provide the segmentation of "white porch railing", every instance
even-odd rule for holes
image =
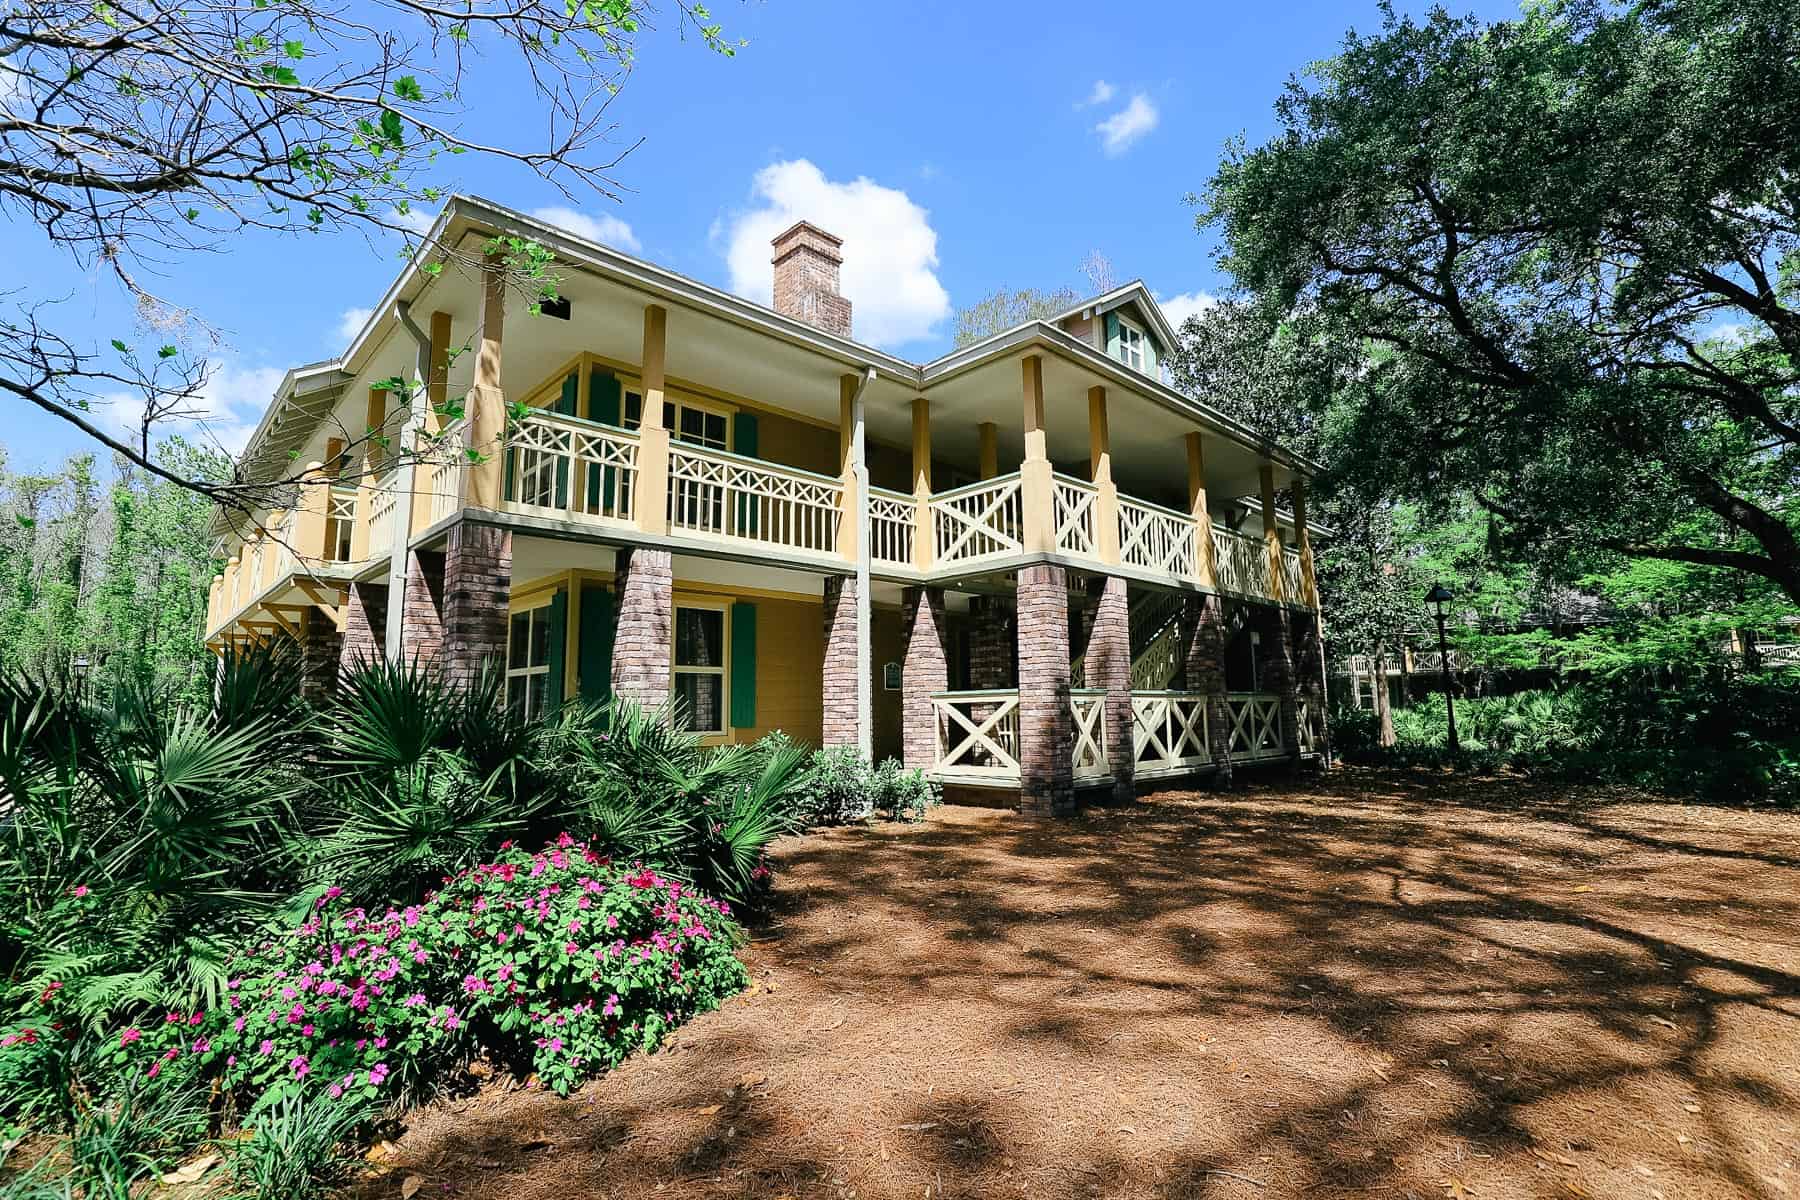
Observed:
[[[934,496],[931,501],[934,542],[933,565],[946,566],[1015,553],[1022,549],[1021,477],[1015,473]]]
[[[1234,760],[1251,760],[1286,756],[1287,752],[1283,741],[1280,696],[1267,693],[1228,693],[1225,698],[1226,714],[1229,725],[1228,755]]]
[[[1197,692],[1133,691],[1132,698],[1133,740],[1137,776],[1142,777],[1187,773],[1211,764],[1209,725],[1209,695]]]
[[[1185,578],[1194,575],[1194,523],[1191,515],[1121,496],[1118,502],[1121,563],[1126,565]]]
[[[914,563],[914,541],[916,530],[916,503],[914,497],[871,487],[869,503],[871,558],[877,562],[908,566]]]
[[[1282,570],[1282,599],[1290,604],[1301,604],[1304,600],[1304,587],[1299,550],[1283,547],[1281,560]]]
[[[585,521],[629,522],[634,520],[639,437],[633,431],[536,409],[510,428],[506,452],[506,496],[509,509]]]
[[[432,525],[456,513],[461,508],[463,480],[467,465],[465,429],[466,422],[458,420],[445,427],[431,445],[429,456],[422,469],[424,487],[431,498],[426,523]]]
[[[1019,781],[1019,702],[1016,690],[937,693],[932,696],[936,749],[932,774],[941,777],[957,777],[1001,783]]]
[[[358,488],[348,485],[335,485],[330,490],[327,502],[327,522],[325,556],[328,561],[349,561],[351,556],[352,533],[356,516]]]
[[[1093,558],[1098,552],[1096,533],[1096,503],[1099,490],[1092,484],[1062,475],[1054,475],[1053,480],[1053,495],[1055,542],[1061,552]]]
[[[1183,648],[1180,622],[1170,621],[1164,625],[1145,648],[1131,663],[1130,672],[1131,685],[1134,691],[1153,691],[1165,688],[1182,667]]]
[[[370,496],[369,537],[370,555],[376,559],[389,554],[392,542],[392,522],[397,506],[397,472],[391,464],[374,479]]]
[[[670,531],[720,537],[821,554],[835,554],[842,493],[841,480],[721,451],[677,443],[670,448],[669,513]]]
[[[1270,595],[1267,545],[1262,539],[1215,526],[1213,532],[1214,552],[1218,585],[1221,590],[1259,598]]]
[[[1321,740],[1321,732],[1317,725],[1321,714],[1303,694],[1297,701],[1296,715],[1298,748],[1301,754],[1311,754],[1316,752]]]
[[[1105,691],[1098,689],[1077,689],[1070,692],[1073,724],[1072,774],[1078,782],[1111,776],[1111,769],[1106,748],[1105,725]]]
[[[1759,642],[1756,646],[1756,652],[1765,666],[1800,666],[1800,643],[1779,643]]]

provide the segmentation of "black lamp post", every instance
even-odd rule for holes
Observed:
[[[1424,601],[1434,606],[1440,650],[1440,661],[1442,684],[1447,706],[1447,717],[1448,747],[1453,754],[1459,752],[1459,740],[1456,725],[1452,688],[1450,660],[1448,656],[1444,604],[1453,599],[1452,594],[1442,583],[1436,583],[1426,595]]]

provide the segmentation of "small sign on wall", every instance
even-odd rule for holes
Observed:
[[[884,664],[883,669],[883,686],[886,691],[899,691],[901,687],[901,663],[891,661]]]

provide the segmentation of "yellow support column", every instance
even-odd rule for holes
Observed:
[[[360,453],[361,463],[357,481],[358,496],[352,531],[350,556],[352,561],[362,562],[371,557],[372,510],[377,493],[373,482],[386,454],[378,439],[385,436],[387,392],[371,387],[366,400],[366,440]]]
[[[1197,430],[1185,434],[1188,475],[1189,508],[1194,524],[1195,547],[1194,554],[1196,579],[1204,587],[1213,591],[1218,591],[1216,551],[1206,489],[1203,445],[1202,436]]]
[[[1090,441],[1090,481],[1096,488],[1093,513],[1096,557],[1104,564],[1115,565],[1119,563],[1121,554],[1118,492],[1112,476],[1110,453],[1110,441],[1106,389],[1096,386],[1088,389],[1088,406]]]
[[[489,260],[483,267],[482,321],[477,344],[473,383],[465,404],[467,438],[469,447],[478,451],[481,460],[471,464],[467,472],[466,501],[472,508],[499,509],[503,502],[506,425],[506,406],[502,382],[502,351],[505,309],[505,271],[497,260]]]
[[[1302,595],[1298,600],[1316,611],[1320,608],[1314,566],[1314,560],[1307,524],[1307,504],[1305,479],[1297,476],[1292,483],[1293,507],[1296,542],[1300,559]]]
[[[912,401],[912,474],[915,505],[914,564],[920,570],[930,569],[934,559],[934,523],[930,504],[932,495],[931,452],[929,401],[922,395]]]
[[[660,305],[646,305],[644,312],[643,341],[641,365],[642,407],[640,423],[635,503],[637,527],[645,533],[661,535],[668,532],[670,432],[664,425],[667,311]]]
[[[1269,597],[1278,603],[1284,599],[1282,576],[1282,540],[1276,517],[1274,498],[1273,465],[1266,461],[1261,464],[1259,474],[1263,529],[1269,564]]]
[[[978,449],[979,479],[986,480],[994,478],[998,473],[997,426],[995,422],[980,422],[977,428],[978,436]]]
[[[290,545],[302,568],[308,563],[316,563],[327,559],[327,520],[332,480],[327,474],[324,464],[316,461],[308,464],[300,479],[297,502],[290,526]]]
[[[1031,354],[1022,360],[1022,419],[1025,449],[1021,470],[1021,508],[1023,523],[1023,547],[1026,552],[1053,552],[1056,548],[1053,469],[1047,454],[1041,356]]]
[[[856,453],[856,399],[861,378],[855,374],[840,375],[840,472],[841,488],[836,545],[837,553],[853,562],[857,560],[859,551],[858,488]]]

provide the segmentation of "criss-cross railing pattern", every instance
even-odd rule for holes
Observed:
[[[1105,728],[1105,691],[1098,689],[1073,689],[1070,694],[1073,731],[1072,775],[1077,781],[1110,775],[1111,769],[1106,749]]]
[[[941,692],[932,696],[936,749],[933,774],[1015,781],[1018,777],[1019,699],[1016,691]]]
[[[1266,693],[1227,693],[1225,703],[1229,729],[1228,752],[1233,759],[1254,759],[1284,756],[1286,752],[1282,737],[1280,696]]]
[[[514,424],[508,432],[507,500],[514,509],[571,519],[629,522],[634,520],[639,441],[636,432],[537,409]]]
[[[835,554],[843,484],[837,479],[715,450],[679,444],[670,448],[669,520],[671,531],[739,539],[795,550],[824,554]]]
[[[1061,552],[1090,557],[1098,553],[1095,522],[1098,491],[1092,484],[1057,474],[1053,479],[1053,501],[1056,545]]]
[[[1133,739],[1137,775],[1146,777],[1162,774],[1179,774],[1205,766],[1212,762],[1209,739],[1209,696],[1203,693],[1144,691],[1134,691],[1132,697]]]
[[[1268,548],[1262,539],[1215,526],[1213,532],[1214,553],[1218,586],[1222,590],[1261,598],[1269,595]]]
[[[1166,687],[1181,669],[1184,646],[1179,622],[1172,620],[1163,626],[1144,649],[1133,659],[1130,669],[1131,686],[1135,690],[1157,690]]]
[[[1284,548],[1281,556],[1282,572],[1282,599],[1291,604],[1301,604],[1304,600],[1304,584],[1299,553],[1297,549]]]
[[[912,496],[871,487],[869,502],[870,553],[872,561],[909,566],[914,562],[914,547],[916,502]]]
[[[372,555],[383,556],[390,551],[393,532],[392,523],[397,507],[397,471],[391,463],[376,478],[370,495],[369,542]]]
[[[1120,545],[1120,559],[1123,564],[1182,577],[1192,576],[1194,569],[1194,521],[1189,515],[1121,496],[1118,501]]]
[[[933,496],[932,501],[935,564],[944,566],[1019,552],[1022,548],[1021,479],[1016,473]]]
[[[1296,717],[1296,734],[1299,751],[1303,754],[1311,754],[1317,750],[1320,740],[1320,731],[1317,724],[1320,713],[1307,697],[1303,695],[1297,700]]]

